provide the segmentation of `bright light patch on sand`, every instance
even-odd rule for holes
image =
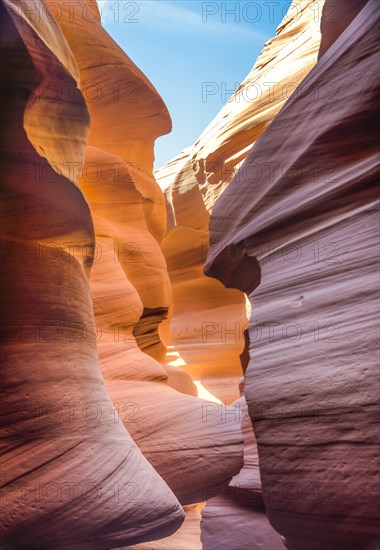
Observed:
[[[181,356],[177,351],[168,351],[167,356],[167,364],[174,367],[181,367],[186,366],[186,363]],[[173,349],[174,346],[169,346],[168,349]]]
[[[176,367],[182,367],[186,365],[185,361],[181,358],[177,358],[173,360],[168,362],[168,365]]]
[[[204,399],[215,402],[216,403],[223,403],[219,399],[212,394],[202,385],[201,381],[194,381],[195,386],[196,385],[198,392],[198,398]]]

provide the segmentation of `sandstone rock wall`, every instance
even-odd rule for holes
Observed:
[[[165,536],[176,530],[183,520],[183,511],[174,495],[142,454],[119,420],[104,385],[98,362],[92,301],[88,281],[89,270],[94,260],[95,236],[90,210],[77,184],[83,161],[90,120],[86,105],[78,87],[79,73],[73,56],[54,19],[39,21],[27,14],[23,3],[5,2],[1,7],[3,60],[8,64],[1,90],[4,100],[5,130],[2,152],[2,360],[2,548],[47,548],[56,547],[97,548]],[[133,502],[125,498],[126,484],[138,489]],[[61,93],[59,101],[52,99],[50,93]]]
[[[374,119],[379,79],[375,68],[378,57],[377,33],[379,4],[372,0],[356,4],[349,17],[345,17],[347,3],[337,3],[345,23],[333,34],[325,10],[322,22],[322,36],[327,23],[328,47],[323,40],[319,61],[253,148],[242,166],[213,209],[210,226],[211,248],[205,271],[228,285],[248,293],[252,306],[250,326],[250,363],[245,376],[246,396],[257,439],[264,501],[270,522],[287,541],[288,549],[303,550],[378,548],[379,532],[376,523],[379,503],[376,434],[378,390],[376,310],[378,286],[376,259],[378,200],[375,185],[378,175],[377,131]],[[274,167],[272,179],[263,174],[254,182],[251,176],[254,167],[269,165]],[[226,262],[225,255],[236,250],[236,264]],[[326,9],[334,4],[326,1]]]
[[[2,6],[3,52],[8,64],[2,94],[6,101],[5,149],[2,161],[3,179],[2,284],[8,289],[2,297],[4,343],[3,412],[2,494],[6,503],[2,537],[6,548],[101,548],[135,544],[166,537],[178,529],[184,518],[183,505],[203,501],[205,483],[215,495],[219,487],[239,471],[242,464],[242,438],[239,425],[231,422],[221,426],[216,418],[204,423],[203,410],[211,404],[195,397],[197,391],[189,376],[173,364],[165,368],[166,340],[169,324],[159,327],[171,313],[172,296],[170,279],[159,243],[167,228],[164,197],[152,174],[154,140],[171,129],[170,115],[152,84],[102,29],[96,2],[77,2],[73,12],[69,3],[57,6],[47,2],[30,3],[5,1]],[[189,531],[196,537],[196,526]]]
[[[295,3],[279,29],[276,37],[267,44],[249,76],[196,143],[155,174],[166,192],[169,226],[162,244],[173,286],[174,305],[172,344],[186,360],[184,368],[227,403],[233,402],[244,342],[245,315],[250,316],[249,333],[241,359],[244,368],[251,357],[246,376],[246,396],[258,443],[264,504],[271,524],[285,539],[287,547],[296,550],[313,549],[376,548],[378,532],[375,526],[377,503],[375,408],[377,388],[375,361],[375,239],[376,200],[373,185],[378,174],[375,153],[375,92],[377,87],[375,29],[379,14],[376,1],[328,1]],[[255,524],[251,507],[236,500],[234,483],[244,471],[229,484],[224,499],[211,499],[202,512],[202,540],[205,548],[250,548]],[[263,515],[255,543],[277,545]],[[214,286],[202,273],[205,248],[207,252],[206,274],[222,281],[227,290]],[[251,303],[246,308],[241,295],[231,293],[236,288],[248,295]],[[224,513],[233,518],[230,531],[221,518]],[[208,221],[211,213],[211,245],[208,249]],[[322,42],[318,32],[323,7]]]
[[[286,101],[317,61],[320,38],[319,29],[323,3],[306,0],[300,3],[295,2],[278,28],[276,36],[267,43],[251,71],[235,93],[205,130],[196,143],[155,173],[157,180],[165,191],[168,214],[168,232],[161,244],[167,263],[173,287],[173,317],[170,343],[183,359],[183,368],[221,400],[230,403],[239,397],[238,383],[242,373],[239,356],[244,347],[244,330],[248,325],[250,310],[242,293],[224,287],[217,281],[203,275],[203,267],[209,248],[208,223],[213,205],[228,184],[257,139],[269,125]],[[250,176],[254,184],[263,172],[272,170],[269,166],[254,166]],[[224,256],[227,263],[234,263],[236,250],[231,250]]]
[[[71,5],[3,0],[1,5],[2,49],[6,75],[2,82],[4,141],[2,149],[2,297],[2,498],[5,505],[2,532],[4,548],[98,548],[132,546],[146,550],[199,548],[200,501],[211,500],[203,509],[202,540],[205,549],[278,548],[283,538],[292,550],[374,549],[376,544],[375,393],[377,386],[373,356],[375,344],[375,183],[376,165],[374,140],[376,2],[334,2],[327,0],[318,64],[306,78],[318,58],[321,1],[295,3],[273,39],[268,42],[250,74],[198,141],[153,176],[154,140],[171,129],[170,115],[152,84],[102,28],[95,0],[78,0],[73,12]],[[246,415],[243,424],[245,450],[243,470],[241,420],[222,404],[196,398],[195,379],[226,403],[245,407],[237,385],[250,351],[251,360],[245,376],[246,397],[257,440],[257,447]],[[338,24],[333,25],[331,8],[341,7]],[[250,316],[249,339],[242,337]]]
[[[162,476],[183,504],[197,503],[203,499],[203,487],[207,483],[217,486],[238,471],[242,460],[240,427],[233,423],[221,427],[216,420],[205,423],[201,413],[207,404],[196,398],[179,393],[165,383],[168,377],[163,364],[167,350],[160,339],[159,326],[171,308],[172,294],[165,260],[159,245],[166,228],[166,213],[163,194],[152,174],[154,139],[171,128],[170,117],[161,99],[148,80],[118,47],[99,24],[71,25],[68,10],[59,22],[79,64],[81,86],[88,82],[99,91],[99,102],[88,102],[91,119],[91,127],[85,159],[86,172],[79,181],[91,208],[100,256],[94,264],[90,280],[96,322],[101,331],[98,345],[100,362],[107,388],[128,430],[152,465]],[[136,88],[137,103],[115,101],[114,91],[116,82],[122,87],[132,81]],[[112,125],[112,134],[105,113],[122,123]],[[215,468],[214,463],[223,448],[224,460]],[[115,163],[119,170],[115,181]]]

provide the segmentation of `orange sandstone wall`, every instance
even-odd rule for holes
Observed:
[[[225,287],[217,281],[203,275],[203,266],[209,250],[208,224],[213,205],[234,176],[254,144],[316,62],[320,43],[320,19],[323,3],[307,0],[300,2],[295,1],[277,30],[276,36],[266,43],[253,68],[234,94],[194,144],[156,172],[156,179],[165,192],[168,215],[168,231],[161,244],[166,259],[173,288],[173,313],[170,344],[182,359],[183,368],[221,400],[229,404],[239,397],[238,383],[242,373],[239,356],[244,350],[244,331],[247,327],[250,309],[242,293]],[[252,191],[261,174],[270,173],[273,167],[268,166],[253,166],[250,174]],[[228,250],[224,257],[226,263],[234,263],[236,251]]]
[[[165,259],[159,244],[166,231],[165,199],[152,173],[154,140],[172,127],[167,109],[151,83],[101,27],[96,2],[79,2],[73,14],[68,3],[57,11],[52,4],[38,2],[41,18],[30,13],[31,3],[5,1],[2,7],[3,52],[9,66],[2,90],[6,101],[3,210],[5,214],[2,235],[5,257],[2,281],[9,289],[1,301],[5,324],[3,395],[3,490],[7,504],[2,533],[6,545],[13,548],[52,547],[101,548],[135,544],[168,536],[179,528],[185,516],[180,503],[187,506],[184,542],[189,535],[199,538],[193,519],[200,516],[195,505],[204,499],[205,487],[211,496],[242,467],[242,437],[239,423],[232,421],[221,425],[216,418],[204,422],[204,412],[213,404],[197,398],[191,378],[173,364],[165,366],[167,325],[161,331],[160,324],[171,314],[172,292]],[[127,83],[133,83],[138,103],[129,104],[119,100]]]

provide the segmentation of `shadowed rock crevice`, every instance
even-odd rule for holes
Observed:
[[[140,349],[144,352],[159,360],[164,361],[166,356],[166,349],[162,343],[158,332],[158,328],[162,321],[168,318],[169,308],[144,308],[143,313],[138,323],[134,327],[133,334]]]

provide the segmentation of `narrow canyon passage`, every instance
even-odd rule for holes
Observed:
[[[171,114],[153,83],[105,30],[102,1],[80,0],[58,3],[47,0],[1,0],[2,101],[2,175],[1,274],[2,348],[1,547],[5,550],[283,550],[376,550],[379,546],[379,479],[377,323],[378,265],[378,133],[375,122],[379,80],[377,32],[380,6],[377,0],[292,0],[273,38],[266,42],[252,69],[197,140],[160,168],[153,170],[157,139],[172,132]],[[219,3],[205,2],[202,13],[219,13]],[[145,3],[157,17],[157,3]]]

